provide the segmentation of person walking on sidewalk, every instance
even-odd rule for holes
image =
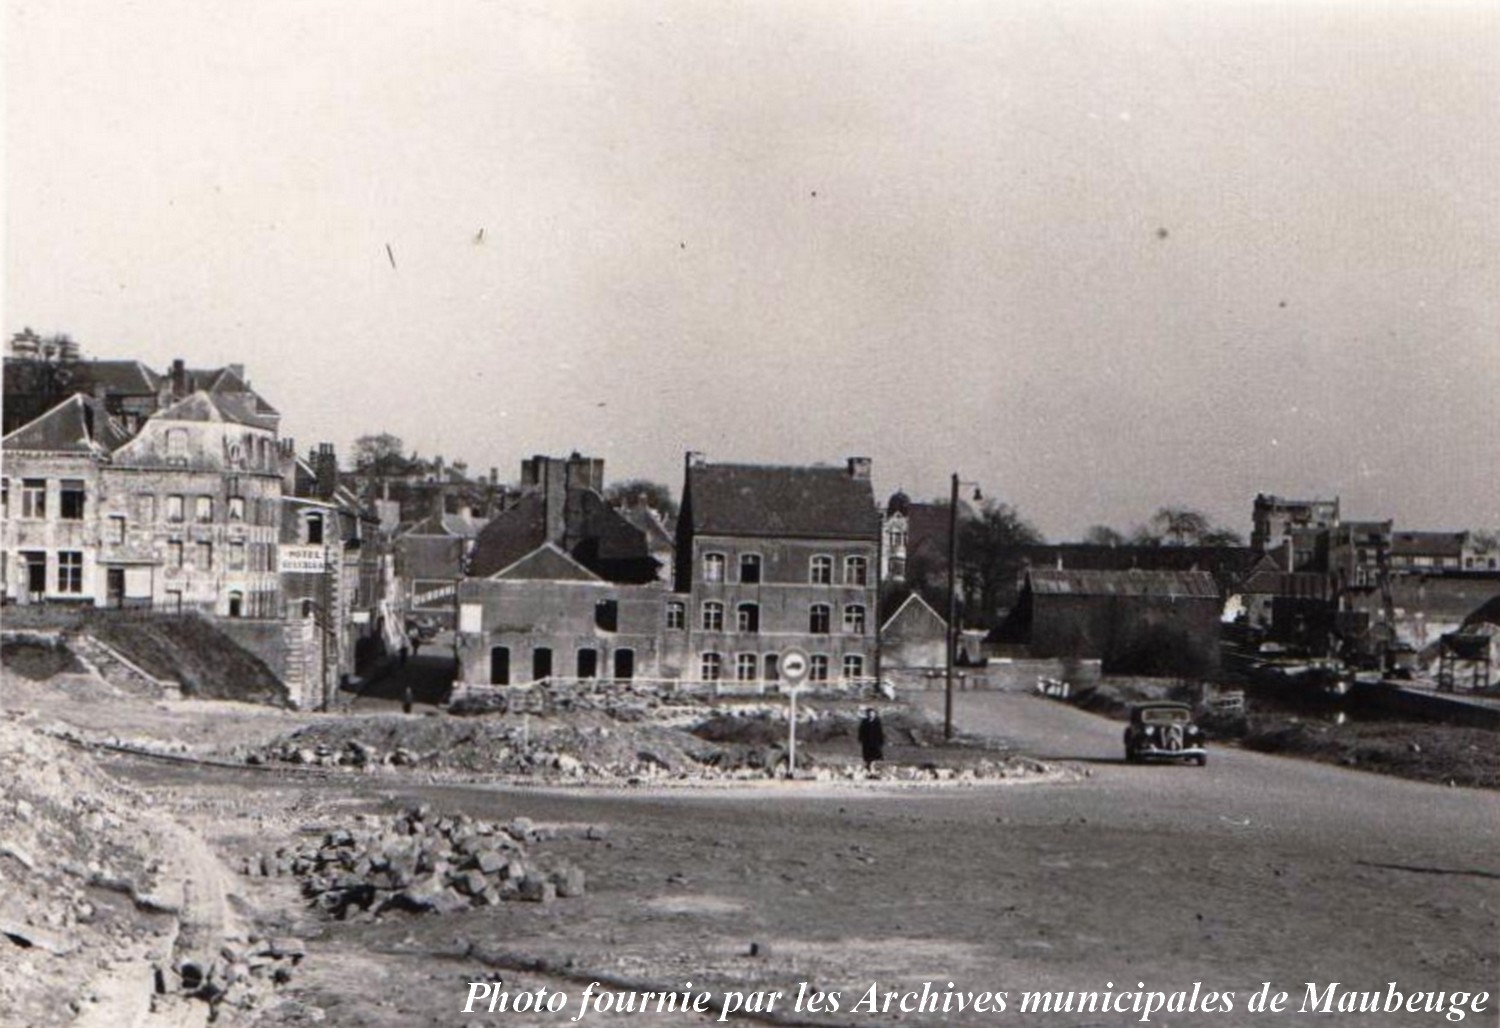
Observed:
[[[858,737],[867,771],[871,771],[875,763],[882,760],[885,737],[880,717],[874,708],[867,708],[858,730]]]

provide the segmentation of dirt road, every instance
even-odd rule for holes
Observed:
[[[661,986],[783,990],[782,1014],[801,980],[843,994],[841,1013],[811,1021],[870,1024],[895,1020],[849,1009],[873,981],[890,990],[953,982],[961,989],[1030,990],[1102,990],[1108,987],[1233,990],[1240,999],[1239,1012],[1211,1018],[1217,1026],[1276,1022],[1242,1012],[1249,993],[1266,980],[1300,998],[1307,982],[1341,982],[1351,987],[1494,991],[1500,945],[1500,798],[1492,793],[1430,786],[1250,753],[1214,751],[1208,767],[1129,766],[1120,761],[1119,724],[1035,697],[972,693],[959,698],[960,728],[999,734],[1081,770],[1070,783],[895,791],[782,782],[753,789],[648,792],[438,788],[400,790],[400,794],[492,818],[515,816],[609,825],[608,841],[559,840],[553,848],[590,871],[588,896],[545,906],[518,904],[446,917],[315,927],[304,919],[291,927],[315,937],[298,993],[341,1025],[457,1024],[466,982],[492,972],[477,956],[502,954],[501,967],[541,960],[547,975],[504,972],[511,987],[538,982],[576,994],[594,977],[610,974]],[[275,802],[348,811],[391,801],[391,784],[351,780],[287,785]],[[243,794],[237,773],[134,768],[133,775],[201,794]],[[1003,1019],[1019,1025],[1138,1024],[1129,1015],[1023,1015],[1012,1008]],[[991,1023],[995,1015],[907,1015],[911,1023]],[[219,843],[230,850],[264,844],[219,825]],[[1340,1024],[1398,1024],[1378,1014],[1319,1017]],[[558,1018],[509,1014],[504,1024],[558,1024]],[[1152,1024],[1199,1024],[1202,1018],[1158,1016]],[[1452,1023],[1429,1014],[1400,1025]]]

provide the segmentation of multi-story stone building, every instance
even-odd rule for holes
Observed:
[[[0,588],[7,603],[72,602],[96,606],[112,600],[122,602],[125,595],[124,569],[101,564],[101,538],[117,528],[98,514],[106,492],[100,474],[106,460],[129,437],[97,401],[76,394],[3,438],[4,469],[0,481]]]
[[[1267,552],[1278,551],[1285,553],[1284,570],[1326,570],[1316,567],[1318,542],[1326,531],[1337,527],[1340,520],[1339,499],[1296,500],[1258,493],[1253,505],[1251,547]]]
[[[844,468],[710,464],[698,453],[688,453],[678,528],[676,590],[668,602],[665,624],[667,650],[682,654],[682,677],[708,680],[777,681],[780,658],[789,649],[802,649],[810,656],[810,681],[861,680],[877,674],[877,582],[881,521],[873,496],[868,458],[850,458]]]

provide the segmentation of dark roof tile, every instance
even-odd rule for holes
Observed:
[[[879,539],[880,520],[869,479],[852,477],[845,468],[704,464],[688,467],[684,506],[690,508],[691,526],[695,534],[766,537]]]

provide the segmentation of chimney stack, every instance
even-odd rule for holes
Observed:
[[[188,381],[184,359],[178,358],[173,361],[171,369],[171,379],[173,399],[178,400],[188,395]]]
[[[856,480],[870,480],[872,460],[867,457],[849,457],[847,463],[849,476]]]
[[[331,500],[338,488],[338,468],[334,446],[330,443],[320,443],[314,457],[313,468],[315,475],[317,496],[324,500]]]

